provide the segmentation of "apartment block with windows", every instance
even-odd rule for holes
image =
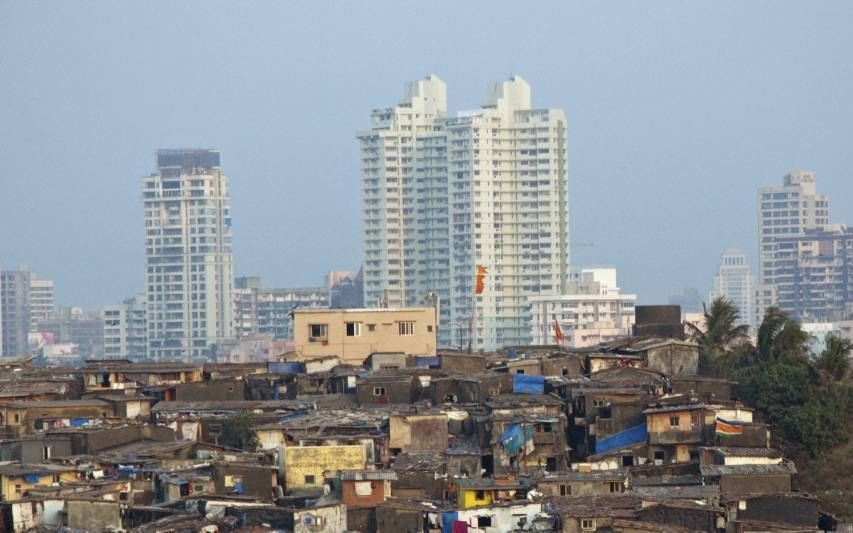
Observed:
[[[121,304],[104,306],[102,310],[102,317],[104,325],[104,358],[139,360],[147,360],[147,348],[146,302],[144,294],[134,298],[125,299]]]
[[[371,354],[392,352],[415,356],[434,356],[437,348],[435,308],[430,307],[423,308],[373,309],[297,309],[293,311],[294,327],[294,348],[299,360],[314,359],[329,356],[338,356],[342,363],[361,365]]]
[[[718,297],[724,297],[735,305],[739,312],[741,323],[753,327],[755,315],[755,283],[746,256],[742,250],[736,249],[725,249],[721,255],[718,273],[714,276],[712,289],[709,295],[709,302]]]
[[[572,274],[566,294],[530,297],[532,344],[541,345],[557,344],[554,326],[555,322],[559,325],[564,337],[562,345],[571,348],[581,348],[593,346],[631,335],[632,326],[635,322],[636,294],[623,294],[616,284],[616,268],[586,268]]]
[[[292,311],[299,308],[325,308],[329,306],[329,289],[325,287],[279,288],[264,288],[259,277],[243,277],[235,279],[234,300],[235,332],[240,337],[258,334],[271,335],[273,339],[281,340],[294,338]]]
[[[758,189],[758,213],[759,279],[756,295],[756,310],[755,323],[760,323],[767,307],[778,305],[777,286],[777,267],[775,260],[777,249],[777,239],[797,235],[809,229],[820,229],[829,223],[829,197],[816,193],[816,175],[810,171],[792,171],[785,175],[781,187],[767,187]]]
[[[774,262],[777,305],[802,322],[836,322],[848,320],[853,316],[853,230],[839,224],[831,224],[819,229],[810,229],[801,234],[776,238]]]
[[[145,230],[146,309],[148,326],[148,357],[157,361],[176,360],[187,361],[207,358],[213,345],[233,339],[233,261],[227,180],[220,165],[220,153],[214,150],[179,149],[157,151],[158,172],[142,178]]]
[[[442,345],[471,345],[476,349],[495,349],[508,344],[524,344],[530,340],[529,296],[564,293],[568,266],[567,123],[560,109],[532,109],[529,84],[518,76],[492,85],[482,108],[446,118],[445,86],[435,75],[409,85],[402,105],[373,113],[372,129],[359,134],[362,150],[362,177],[365,253],[365,302],[367,306],[423,305],[437,297],[440,320],[439,337]],[[484,265],[489,271],[484,294],[474,296],[475,266]],[[390,157],[399,148],[400,158]]]

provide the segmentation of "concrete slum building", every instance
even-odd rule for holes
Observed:
[[[833,518],[820,513],[817,499],[792,487],[795,465],[770,446],[770,428],[755,419],[752,409],[737,400],[735,383],[697,376],[698,346],[657,332],[573,352],[554,346],[513,346],[494,354],[444,350],[423,354],[389,351],[372,353],[361,362],[322,352],[308,359],[291,353],[269,362],[234,364],[137,363],[118,360],[91,360],[79,369],[37,368],[27,359],[9,360],[0,367],[0,527],[4,531],[44,530],[386,532],[471,532],[560,531],[566,532],[809,531],[832,527]]]

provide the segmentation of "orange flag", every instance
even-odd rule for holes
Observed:
[[[554,337],[557,344],[561,344],[564,339],[564,335],[555,316],[553,321]]]
[[[479,295],[483,293],[485,286],[485,278],[487,273],[487,267],[480,265],[476,265],[476,273],[475,294]]]

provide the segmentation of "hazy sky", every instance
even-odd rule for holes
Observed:
[[[405,81],[436,72],[447,84],[450,111],[479,107],[488,83],[518,73],[532,83],[534,106],[565,108],[569,122],[571,238],[595,246],[573,249],[573,264],[613,264],[619,269],[620,285],[647,303],[661,302],[685,285],[707,290],[722,247],[742,247],[755,259],[755,189],[778,183],[789,168],[816,170],[819,190],[831,195],[831,219],[853,223],[853,2],[523,2],[299,2],[124,1],[50,2],[0,0],[0,263],[8,269],[22,263],[56,281],[58,302],[94,307],[135,294],[143,288],[143,230],[139,177],[155,170],[154,152],[161,147],[218,147],[232,191],[236,274],[260,274],[268,286],[319,284],[328,269],[355,269],[360,261],[359,169],[355,132],[367,126],[370,109],[396,103]]]

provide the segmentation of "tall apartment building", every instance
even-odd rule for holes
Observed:
[[[271,335],[274,340],[294,339],[292,311],[301,308],[327,308],[329,304],[329,289],[324,287],[284,288],[263,288],[260,277],[242,277],[236,279],[233,293],[234,303],[235,331],[238,337],[245,337],[258,334]]]
[[[361,145],[364,242],[364,304],[375,307],[412,307],[435,303],[434,296],[439,299],[439,344],[444,345],[471,345],[477,349],[493,349],[512,344],[522,344],[530,341],[530,296],[565,292],[568,267],[567,123],[560,109],[532,109],[529,84],[518,76],[491,86],[482,108],[446,117],[446,87],[440,79],[433,75],[407,85],[403,100],[396,106],[373,110],[371,129],[357,134]],[[484,293],[474,296],[474,281],[477,264],[489,269]]]
[[[725,249],[721,255],[718,273],[714,276],[712,288],[709,295],[709,302],[718,297],[724,297],[733,303],[737,308],[739,312],[741,323],[753,327],[756,313],[754,304],[755,296],[755,283],[746,256],[741,249]]]
[[[31,274],[29,270],[22,268],[18,270],[5,270],[0,273],[0,304],[2,328],[2,346],[0,352],[5,356],[23,356],[29,353],[28,335],[31,330],[30,305],[30,288]]]
[[[782,187],[767,187],[758,189],[758,212],[759,280],[756,295],[756,324],[761,322],[766,308],[778,304],[777,289],[777,267],[775,263],[778,238],[798,235],[809,229],[820,229],[829,223],[829,197],[816,193],[816,181],[814,173],[809,171],[793,171],[784,175]]]
[[[146,309],[148,326],[148,357],[154,360],[188,360],[206,358],[214,345],[233,338],[233,263],[227,179],[221,169],[219,151],[205,149],[191,150],[158,150],[157,161],[159,172],[142,178],[145,230]]]
[[[35,332],[38,321],[48,318],[54,312],[54,286],[53,281],[40,278],[25,266],[21,266],[18,270],[0,272],[0,340],[0,354],[9,356],[29,354],[29,332]]]
[[[839,224],[825,225],[822,229],[807,229],[802,234],[778,237],[775,243],[774,262],[777,305],[802,322],[840,322],[853,318],[853,230]]]
[[[143,360],[147,359],[148,340],[147,342],[146,306],[145,294],[124,300],[121,304],[103,306],[102,313],[102,318],[104,325],[104,357],[109,358],[138,360]]]
[[[54,296],[54,281],[39,278],[32,272],[30,282],[30,314],[31,330],[35,331],[36,324],[52,315],[55,309]]]
[[[581,348],[593,346],[622,337],[630,336],[635,320],[636,294],[623,294],[616,284],[616,268],[586,268],[573,275],[566,294],[530,297],[532,311],[531,332],[532,344],[547,345],[556,344],[554,324],[555,320],[564,336],[563,346],[571,348]]]

